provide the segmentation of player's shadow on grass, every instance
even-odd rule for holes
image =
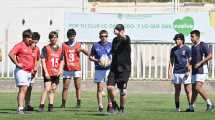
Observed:
[[[54,108],[61,109],[66,109],[61,107],[61,106],[54,106]],[[68,108],[76,108],[74,107],[65,107]]]
[[[0,114],[16,114],[16,109],[0,109]]]
[[[96,112],[91,113],[88,112],[84,113],[76,113],[75,115],[81,116],[79,115],[84,116],[110,116],[110,114],[104,112],[100,113],[99,112],[95,113]]]
[[[98,112],[96,110],[92,109],[87,109],[81,108],[71,107],[71,109],[66,109],[63,111],[67,111],[78,112]]]
[[[147,108],[143,108],[145,109],[141,109],[141,111],[152,112],[174,112],[173,109],[164,109],[160,108],[162,109],[156,108],[158,109]]]

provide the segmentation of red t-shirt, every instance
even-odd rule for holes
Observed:
[[[34,60],[32,52],[32,49],[29,45],[28,47],[23,41],[18,43],[11,49],[10,53],[14,54],[16,56],[17,60],[18,63],[22,65],[22,69],[29,72],[33,72],[32,71],[34,68]]]
[[[72,47],[68,45],[65,43],[63,43],[63,47],[64,59],[65,63],[64,68],[64,70],[69,71],[79,71],[81,70],[80,59],[80,54],[79,50],[81,46],[81,44],[79,43],[77,43],[73,46]]]

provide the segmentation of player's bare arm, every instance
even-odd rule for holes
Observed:
[[[90,56],[90,53],[88,52],[89,51],[84,48],[82,47],[78,50],[83,53],[87,56]]]
[[[206,63],[210,60],[212,59],[212,53],[209,53],[208,56],[201,61],[195,65],[195,68],[198,68],[202,65]]]
[[[50,76],[48,72],[47,67],[45,62],[45,58],[42,58],[41,62],[42,60],[42,66],[45,73],[45,76],[47,79],[51,77]]]
[[[9,55],[8,55],[11,60],[17,67],[22,68],[22,65],[18,63],[16,56],[17,55],[15,55],[11,52],[10,51]]]
[[[64,60],[62,60],[61,59],[60,64],[58,75],[59,77],[63,72]]]
[[[172,72],[174,61],[174,59],[170,57],[169,65],[168,70],[168,80],[172,80]]]
[[[99,63],[99,60],[95,58],[95,55],[91,53],[90,52],[89,60],[91,60],[91,61]]]
[[[192,72],[192,71],[191,58],[190,59],[189,57],[187,66],[188,70],[188,73],[191,74]]]
[[[171,80],[172,78],[172,70],[173,66],[171,62],[169,62],[168,73],[168,80]]]

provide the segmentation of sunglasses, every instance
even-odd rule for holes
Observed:
[[[99,37],[108,37],[108,35],[102,35]]]

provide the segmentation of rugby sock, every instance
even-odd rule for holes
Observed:
[[[44,104],[40,104],[39,108],[40,106],[40,108],[44,108]]]
[[[212,105],[212,103],[210,99],[208,99],[206,100],[207,104]]]
[[[179,102],[175,102],[175,107],[178,108],[179,108],[180,104]]]
[[[49,104],[48,107],[51,107],[49,108],[53,107],[53,104]]]

